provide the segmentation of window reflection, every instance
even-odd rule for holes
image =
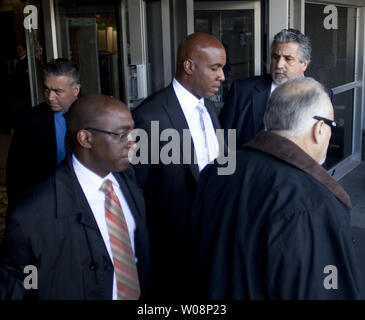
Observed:
[[[335,119],[337,126],[333,131],[331,138],[327,156],[327,164],[329,168],[333,166],[339,162],[352,154],[352,142],[353,120],[353,105],[354,89],[335,95],[333,101],[334,111],[335,115]]]
[[[336,87],[346,83],[354,81],[355,55],[356,15],[356,9],[337,6],[338,14],[338,30],[333,29],[327,30],[323,25],[324,18],[328,15],[323,13],[325,5],[311,4],[305,4],[305,33],[310,37],[312,44],[312,61],[306,73],[306,75],[314,78],[319,81],[324,85],[330,88]]]
[[[113,1],[102,1],[91,3],[87,3],[64,0],[58,0],[55,2],[57,29],[57,35],[59,56],[71,59],[77,63],[80,68],[82,93],[101,93],[120,98],[119,74],[117,21],[116,14],[118,11]]]
[[[211,99],[219,104],[223,102],[228,92],[233,80],[240,78],[246,78],[254,75],[254,57],[254,9],[247,9],[245,10],[196,10],[194,13],[194,30],[197,32],[203,32],[211,34],[220,40],[226,49],[227,61],[224,70],[226,80],[223,83],[219,92]]]

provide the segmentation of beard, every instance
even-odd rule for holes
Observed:
[[[276,69],[271,73],[272,77],[272,78],[276,85],[277,84],[281,84],[287,81],[288,80],[287,73],[287,72],[280,69]]]

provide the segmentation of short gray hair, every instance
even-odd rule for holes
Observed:
[[[271,46],[271,53],[276,43],[284,43],[295,42],[299,44],[300,48],[299,58],[301,62],[308,61],[308,64],[311,60],[311,53],[312,49],[311,44],[309,37],[303,34],[299,31],[294,29],[282,29],[280,32],[275,35]]]
[[[43,68],[43,75],[46,76],[66,76],[70,78],[71,79],[71,83],[69,84],[73,85],[80,84],[80,73],[79,68],[76,63],[73,62],[68,59],[62,58],[56,58],[58,59],[53,59],[48,62]]]
[[[281,131],[293,137],[300,137],[305,135],[315,122],[313,116],[329,117],[331,110],[331,103],[328,95],[321,84],[312,78],[306,77],[291,79],[280,85],[276,88],[269,99],[266,111],[264,117],[264,122],[266,130],[272,130]]]

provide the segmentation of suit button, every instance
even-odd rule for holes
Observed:
[[[110,266],[106,266],[104,269],[107,271],[111,271],[113,268]]]
[[[89,267],[89,269],[93,271],[97,269],[97,265],[93,263],[91,263]]]

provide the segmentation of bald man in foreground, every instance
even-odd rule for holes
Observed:
[[[320,166],[325,160],[332,128],[335,126],[333,108],[327,93],[319,83],[310,78],[298,78],[286,82],[278,87],[270,97],[264,117],[266,131],[262,131],[244,147],[243,151],[237,152],[237,171],[231,176],[217,175],[217,164],[210,165],[203,173],[199,182],[194,212],[194,242],[196,249],[196,282],[192,281],[193,292],[198,292],[199,298],[236,300],[242,299],[363,299],[363,288],[351,234],[350,217],[351,201],[344,189]]]
[[[148,296],[150,273],[148,238],[145,222],[144,200],[141,192],[135,183],[133,170],[129,165],[128,153],[134,142],[127,138],[134,125],[130,112],[122,102],[116,99],[102,95],[86,95],[75,101],[67,115],[67,128],[72,147],[72,154],[53,175],[26,194],[10,214],[1,248],[0,263],[0,299],[21,299],[25,298],[46,299],[82,299],[134,300]]]
[[[137,180],[143,189],[146,202],[147,223],[150,235],[152,269],[155,281],[154,291],[155,295],[165,299],[188,298],[191,292],[189,287],[184,293],[184,287],[190,274],[189,270],[190,262],[189,234],[191,209],[200,172],[207,164],[218,156],[219,150],[218,142],[215,130],[220,127],[213,103],[206,99],[217,93],[224,78],[223,68],[226,62],[226,54],[223,45],[213,36],[203,33],[196,33],[187,37],[180,45],[178,49],[176,72],[175,78],[169,86],[149,97],[138,107],[132,112],[136,128],[144,129],[150,139],[153,133],[151,121],[158,121],[158,134],[167,129],[176,129],[179,135],[178,139],[179,145],[175,146],[179,153],[177,162],[167,164],[162,162],[160,158],[163,153],[163,149],[170,142],[162,141],[157,145],[149,143],[149,163],[135,166]],[[191,156],[183,152],[183,130],[192,135],[187,139],[192,147]],[[152,158],[159,159],[159,163],[152,163]],[[192,160],[195,152],[197,161]]]

